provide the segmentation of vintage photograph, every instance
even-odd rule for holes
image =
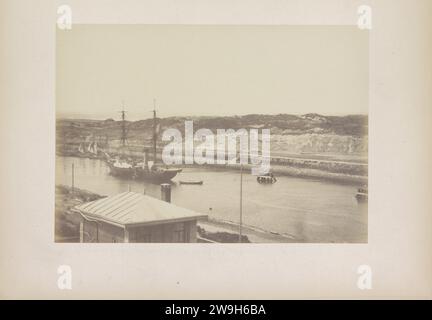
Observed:
[[[369,89],[369,34],[355,26],[221,25],[74,25],[71,30],[56,30],[56,147],[55,242],[96,243],[287,243],[368,243],[368,111]]]

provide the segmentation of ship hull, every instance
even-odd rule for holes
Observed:
[[[182,171],[182,169],[166,169],[158,171],[152,170],[148,170],[140,168],[139,167],[136,171],[135,175],[137,179],[153,182],[157,183],[170,182],[176,175]]]
[[[178,182],[182,185],[203,185],[203,181],[180,181]]]
[[[356,198],[359,202],[368,201],[368,191],[367,187],[362,187],[364,188],[359,188],[357,194],[356,193]]]

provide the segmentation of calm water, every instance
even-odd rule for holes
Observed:
[[[256,178],[246,172],[243,176],[243,222],[248,225],[291,236],[300,241],[315,242],[367,242],[367,203],[357,203],[355,197],[357,186],[290,177],[278,177],[277,183],[272,185],[264,185],[256,183]],[[216,218],[236,222],[239,218],[239,194],[240,172],[203,168],[185,168],[182,173],[173,179],[172,198],[173,203]],[[127,191],[129,186],[133,192],[145,192],[149,195],[160,198],[160,186],[135,180],[121,179],[109,175],[109,169],[103,161],[93,159],[66,157],[57,157],[56,168],[57,184],[71,185],[71,168],[73,162],[75,167],[75,186],[103,195],[110,195]],[[179,185],[178,180],[203,180],[205,185]]]

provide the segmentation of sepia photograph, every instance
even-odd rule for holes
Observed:
[[[369,33],[354,26],[154,25],[82,25],[56,32],[56,107],[55,242],[100,243],[319,243],[368,243],[368,121],[369,77]]]
[[[432,201],[431,131],[432,103],[432,1],[428,0],[307,0],[121,0],[0,0],[0,98],[1,108],[0,223],[0,300],[109,300],[110,308],[92,308],[99,318],[105,311],[113,314],[115,300],[144,300],[139,312],[145,319],[192,318],[286,318],[293,310],[286,300],[317,300],[317,308],[300,305],[299,312],[317,311],[320,317],[327,312],[321,300],[432,299]],[[82,315],[82,308],[67,308],[68,312]],[[335,314],[332,303],[327,313]]]

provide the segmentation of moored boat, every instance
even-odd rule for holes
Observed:
[[[203,185],[203,181],[201,180],[190,181],[186,181],[180,180],[179,183],[183,185]]]
[[[364,188],[358,188],[356,196],[355,196],[358,201],[367,201],[368,199],[368,188],[366,187],[362,187]]]
[[[86,148],[85,147],[85,143],[80,143],[79,147],[78,148],[78,153],[74,152],[72,154],[79,157],[92,158],[98,158],[99,156],[100,151],[98,148],[97,142],[90,142]]]
[[[78,148],[78,152],[81,154],[85,153],[84,152],[83,143],[80,143],[79,147]]]
[[[157,144],[158,128],[156,114],[156,110],[154,105],[153,116],[153,138],[152,136],[153,161],[148,161],[148,154],[147,150],[144,150],[144,157],[143,162],[137,165],[135,175],[136,178],[152,182],[162,183],[163,182],[170,182],[176,175],[183,170],[180,168],[169,167],[169,166],[163,164],[157,163]]]
[[[110,174],[114,176],[120,177],[133,178],[135,175],[135,165],[128,156],[127,145],[126,123],[125,119],[126,111],[124,109],[120,112],[122,116],[122,124],[121,128],[122,130],[121,141],[120,154],[115,157],[113,157],[104,151],[103,153],[106,157],[106,161],[110,169]],[[97,153],[97,144],[95,147]]]

